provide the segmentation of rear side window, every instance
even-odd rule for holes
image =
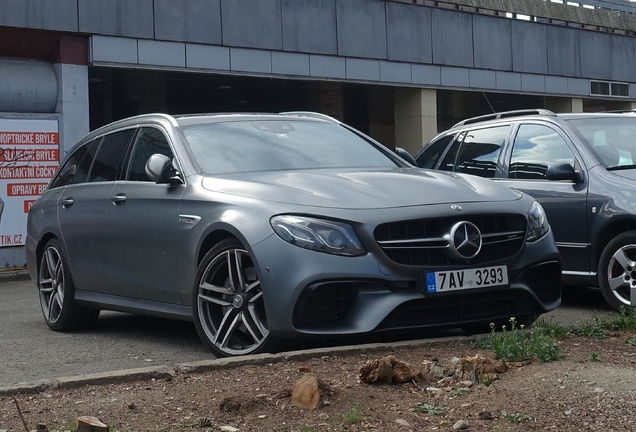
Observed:
[[[514,179],[546,179],[549,165],[568,163],[575,167],[575,157],[568,145],[557,131],[547,126],[541,125],[526,124],[520,126],[515,139],[510,164],[508,177]]]
[[[447,135],[440,138],[436,141],[428,145],[425,150],[421,152],[418,156],[416,161],[418,167],[423,168],[428,168],[433,169],[436,167],[439,160],[442,156],[446,148],[450,143],[455,135]]]
[[[80,169],[84,160],[88,160],[88,167],[89,169],[93,157],[86,157],[92,147],[97,149],[98,145],[94,140],[80,147],[74,152],[69,157],[56,176],[52,181],[50,188],[59,187],[74,183],[79,183],[85,180],[88,169],[84,172]]]
[[[509,125],[490,128],[478,129],[468,131],[459,136],[445,156],[439,168],[448,171],[452,171],[475,175],[482,177],[493,178],[495,175],[499,155],[509,128]]]
[[[118,179],[121,172],[129,143],[134,133],[134,129],[128,129],[104,136],[101,144],[93,161],[88,180],[90,182],[114,181]]]
[[[126,175],[126,180],[139,181],[150,181],[145,171],[145,165],[150,156],[158,153],[166,156],[172,159],[173,155],[166,137],[162,131],[156,128],[146,127],[141,129],[135,141]]]

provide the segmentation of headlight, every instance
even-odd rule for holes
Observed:
[[[366,251],[358,239],[353,229],[350,225],[344,223],[301,216],[282,215],[271,218],[270,223],[276,234],[286,241],[294,245],[308,249],[338,255],[353,256],[364,255]]]
[[[528,229],[526,239],[528,241],[534,241],[540,238],[546,234],[550,229],[547,218],[544,211],[542,207],[538,202],[534,202],[532,207],[528,214]]]

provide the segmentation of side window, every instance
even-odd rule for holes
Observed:
[[[92,147],[97,147],[94,140],[78,148],[74,153],[70,155],[66,162],[59,171],[51,183],[50,188],[60,187],[68,184],[81,182],[82,174],[80,168],[84,159],[89,159],[88,165],[90,168],[90,161],[92,161],[91,157],[86,157],[87,154]],[[83,177],[85,181],[87,171],[85,171]],[[75,181],[76,179],[80,181]]]
[[[104,136],[98,150],[90,171],[88,181],[93,182],[113,181],[117,180],[121,172],[129,143],[135,130],[133,129],[128,129]]]
[[[546,179],[547,171],[549,165],[556,164],[568,163],[575,167],[575,159],[574,155],[565,141],[555,130],[547,126],[527,124],[520,126],[514,141],[508,177],[515,179]]]
[[[496,127],[472,130],[467,132],[465,136],[456,161],[456,166],[454,171],[463,173],[476,175],[481,177],[494,178],[496,170],[498,157],[508,131],[509,125]]]
[[[150,181],[145,171],[145,164],[150,156],[157,153],[165,155],[172,159],[173,155],[166,137],[160,129],[147,127],[142,128],[136,139],[129,162],[126,175],[126,180],[139,181]]]
[[[440,138],[436,141],[427,146],[426,149],[419,154],[416,161],[418,167],[423,168],[429,168],[433,169],[437,164],[442,155],[443,155],[446,148],[450,143],[454,136],[452,133],[451,135],[447,135]]]
[[[465,136],[465,132],[458,136],[449,149],[443,159],[439,167],[440,170],[449,171],[454,171],[456,158],[457,158],[458,152],[461,145]]]

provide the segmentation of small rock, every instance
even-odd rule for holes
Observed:
[[[478,418],[481,420],[492,420],[494,419],[491,412],[487,411],[482,411],[478,413]]]
[[[258,418],[260,419],[264,419],[268,417],[267,415],[259,415]]]
[[[439,426],[441,427],[445,427],[449,425],[450,424],[449,421],[445,420],[441,420],[443,421],[440,421]]]
[[[452,427],[453,430],[461,430],[466,429],[470,427],[470,425],[468,421],[462,419],[455,423]]]
[[[572,414],[572,410],[567,410],[564,412],[566,416],[567,414],[568,416]]]
[[[231,426],[225,425],[227,426],[221,426],[220,429],[221,431],[228,432],[239,432],[239,429],[236,428]]]
[[[318,417],[322,420],[327,420],[329,419],[329,415],[325,413],[320,413]]]
[[[457,387],[462,388],[470,388],[473,386],[473,382],[468,380],[462,380],[464,381],[460,381],[457,383]]]
[[[594,390],[594,392],[600,393],[604,392],[604,389],[599,387],[596,387]]]
[[[397,420],[396,418],[396,422],[402,426],[408,427],[412,427],[411,426],[406,420],[398,418]]]

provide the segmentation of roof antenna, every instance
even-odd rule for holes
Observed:
[[[497,113],[496,112],[490,103],[485,93],[483,91],[481,92],[484,97],[486,100],[489,106],[493,113]]]

